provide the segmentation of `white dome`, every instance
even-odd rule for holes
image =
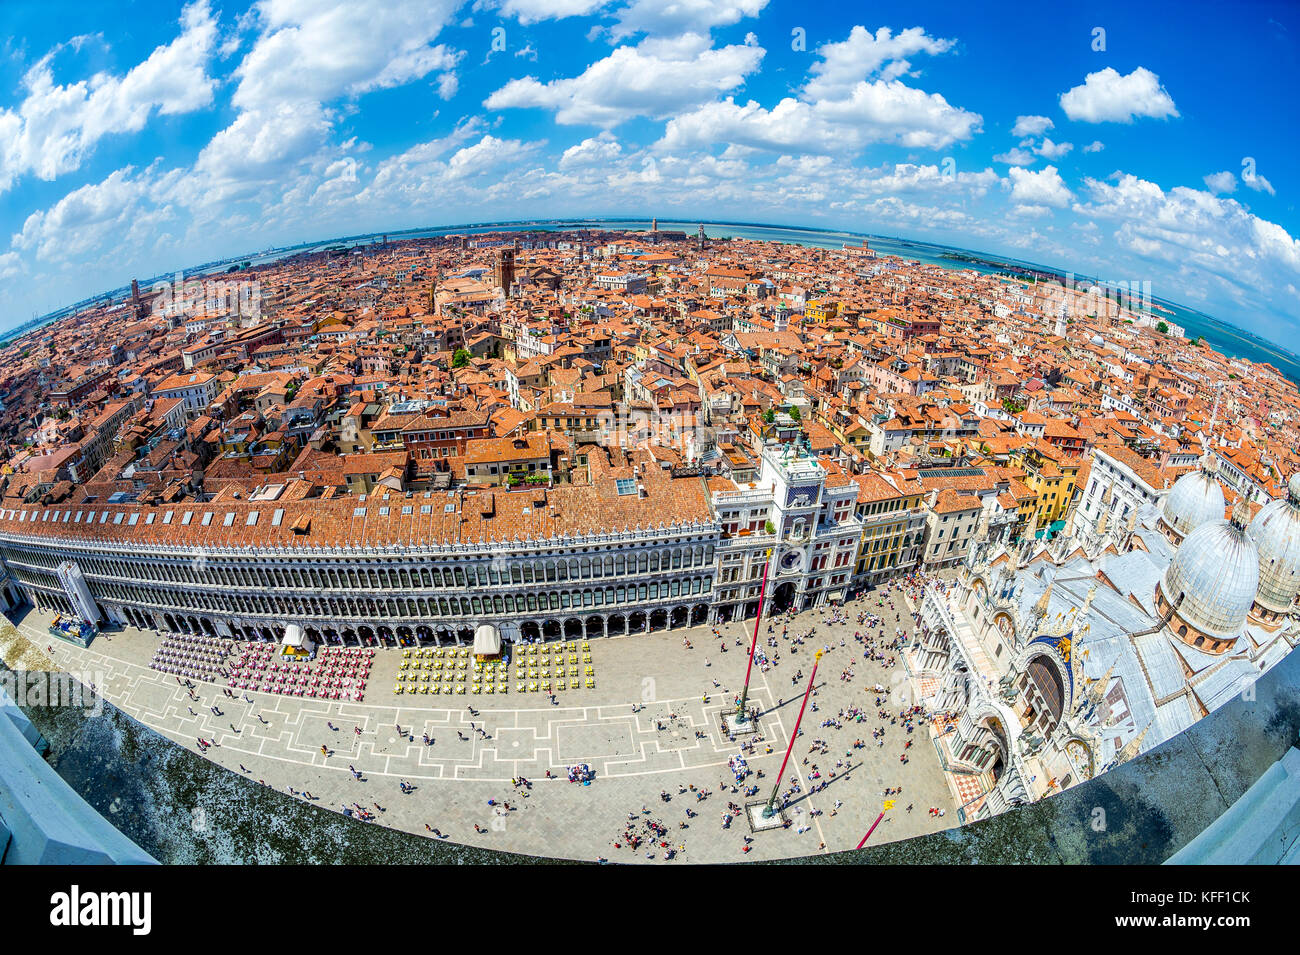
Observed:
[[[1198,526],[1183,540],[1165,573],[1161,585],[1164,596],[1171,604],[1183,595],[1175,614],[1189,625],[1210,636],[1220,639],[1232,639],[1241,633],[1256,595],[1259,578],[1259,558],[1255,545],[1247,539],[1244,529],[1222,519]]]
[[[1288,482],[1289,496],[1287,500],[1275,500],[1264,506],[1247,527],[1247,536],[1256,546],[1259,556],[1259,586],[1257,598],[1262,607],[1277,613],[1286,613],[1300,590],[1300,479],[1299,471]]]
[[[1161,514],[1165,522],[1180,536],[1185,537],[1194,529],[1210,521],[1224,519],[1225,501],[1220,484],[1205,470],[1198,470],[1184,475],[1176,481],[1163,502]]]

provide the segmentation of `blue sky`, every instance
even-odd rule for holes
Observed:
[[[0,328],[141,277],[266,247],[345,234],[482,220],[624,214],[802,224],[924,239],[1014,256],[1119,281],[1149,280],[1156,295],[1199,308],[1293,348],[1300,323],[1300,226],[1296,209],[1300,18],[1293,4],[1089,4],[1087,12],[1043,4],[813,4],[775,0],[394,0],[370,6],[333,0],[265,0],[253,3],[57,3],[8,0],[0,9]]]

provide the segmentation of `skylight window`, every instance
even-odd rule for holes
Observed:
[[[618,495],[622,496],[636,494],[637,492],[637,486],[635,480],[630,478],[620,478],[616,480],[616,487]]]

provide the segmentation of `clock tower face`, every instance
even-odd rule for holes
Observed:
[[[785,572],[797,570],[802,560],[803,555],[801,551],[795,550],[786,553],[780,558],[779,565],[780,569]]]

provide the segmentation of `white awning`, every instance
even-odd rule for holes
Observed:
[[[475,655],[492,656],[500,653],[502,644],[500,633],[495,626],[488,624],[482,624],[475,630],[473,651]]]
[[[282,639],[282,646],[298,648],[303,648],[305,644],[306,638],[302,627],[297,624],[290,624],[286,626],[284,635]]]

